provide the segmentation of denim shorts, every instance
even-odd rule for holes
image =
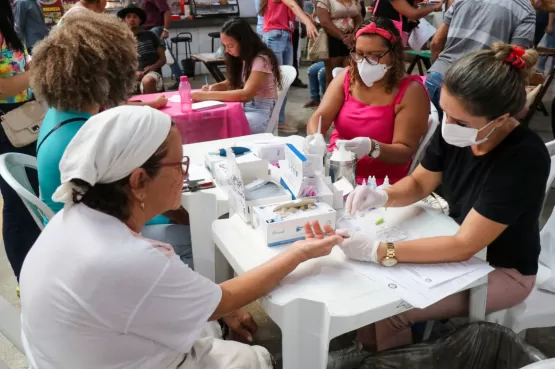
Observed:
[[[252,134],[264,133],[267,128],[276,103],[276,99],[272,99],[255,97],[254,99],[250,101],[243,104],[244,109]]]

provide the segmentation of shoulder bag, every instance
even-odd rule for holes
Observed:
[[[329,59],[329,53],[328,36],[323,26],[319,26],[319,30],[318,35],[314,40],[309,40],[308,47],[308,56],[309,60],[314,61],[320,61]],[[324,4],[326,8],[330,11],[330,7],[327,0],[321,0],[316,2],[316,7],[318,3]]]

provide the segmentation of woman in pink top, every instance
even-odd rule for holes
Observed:
[[[333,121],[336,129],[331,134],[331,144],[329,149],[333,150],[338,140],[347,140],[345,147],[356,154],[358,159],[356,178],[358,183],[371,175],[376,176],[379,185],[387,175],[392,184],[407,175],[412,159],[427,128],[430,104],[426,90],[419,76],[405,76],[403,57],[403,49],[398,31],[389,19],[371,16],[356,33],[356,49],[351,55],[350,67],[345,69],[334,78],[327,90],[321,103],[309,121],[307,129],[308,136],[305,143],[310,142],[317,129],[319,117],[322,117],[322,133],[326,134]]]
[[[225,48],[225,55],[227,74],[227,79],[222,82],[203,87],[201,91],[191,93],[194,101],[216,100],[220,101],[243,102],[246,116],[252,133],[264,133],[267,127],[277,99],[277,88],[281,88],[281,75],[278,61],[275,55],[262,41],[247,22],[241,18],[233,18],[223,25],[220,37],[222,44]]]
[[[261,0],[259,15],[263,16],[264,21],[263,28],[263,38],[264,42],[275,54],[280,65],[293,65],[293,50],[292,37],[297,16],[306,26],[308,38],[316,38],[318,32],[312,21],[297,4],[295,0]],[[284,125],[286,100],[284,100],[279,116],[280,130],[284,133],[297,133],[296,127],[291,127]]]

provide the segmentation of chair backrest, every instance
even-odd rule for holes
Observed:
[[[555,76],[555,68],[552,68],[549,73],[547,77],[532,103],[529,107],[529,109],[526,115],[520,122],[523,126],[528,126],[536,111],[539,105],[542,101],[545,94],[549,88]]]
[[[37,197],[31,185],[27,176],[26,169],[37,170],[36,158],[28,155],[17,153],[7,153],[0,156],[0,175],[8,184],[20,197],[37,224],[41,230],[44,228],[43,221],[45,217],[49,221],[54,215],[53,211]]]
[[[555,359],[548,359],[546,360],[542,360],[538,362],[530,364],[526,366],[521,368],[522,369],[551,369],[555,368]]]
[[[278,93],[277,100],[275,105],[267,127],[265,133],[272,133],[276,134],[278,126],[279,118],[279,114],[285,98],[291,85],[297,76],[297,72],[293,66],[283,65],[279,67],[281,72],[282,80],[282,89],[278,89]]]
[[[410,167],[409,172],[410,173],[416,168],[421,161],[425,153],[425,151],[435,131],[440,124],[437,110],[433,104],[434,103],[430,103],[430,113],[428,123],[428,129],[426,133],[423,137],[416,152],[414,156]]]
[[[334,78],[345,68],[341,67],[337,67],[332,70],[332,74],[333,78]]]
[[[21,319],[19,311],[10,303],[1,296],[0,297],[0,331],[16,348],[22,352],[24,352],[21,336],[21,324],[20,319]]]

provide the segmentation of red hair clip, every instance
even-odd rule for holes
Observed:
[[[508,56],[504,61],[504,62],[509,64],[517,68],[518,69],[525,69],[526,65],[525,61],[521,58],[523,57],[526,51],[518,46],[512,46],[511,52]]]
[[[377,34],[385,38],[395,44],[396,40],[396,39],[394,35],[390,32],[384,29],[379,27],[373,22],[358,30],[356,34],[356,38],[357,38],[364,34]]]

